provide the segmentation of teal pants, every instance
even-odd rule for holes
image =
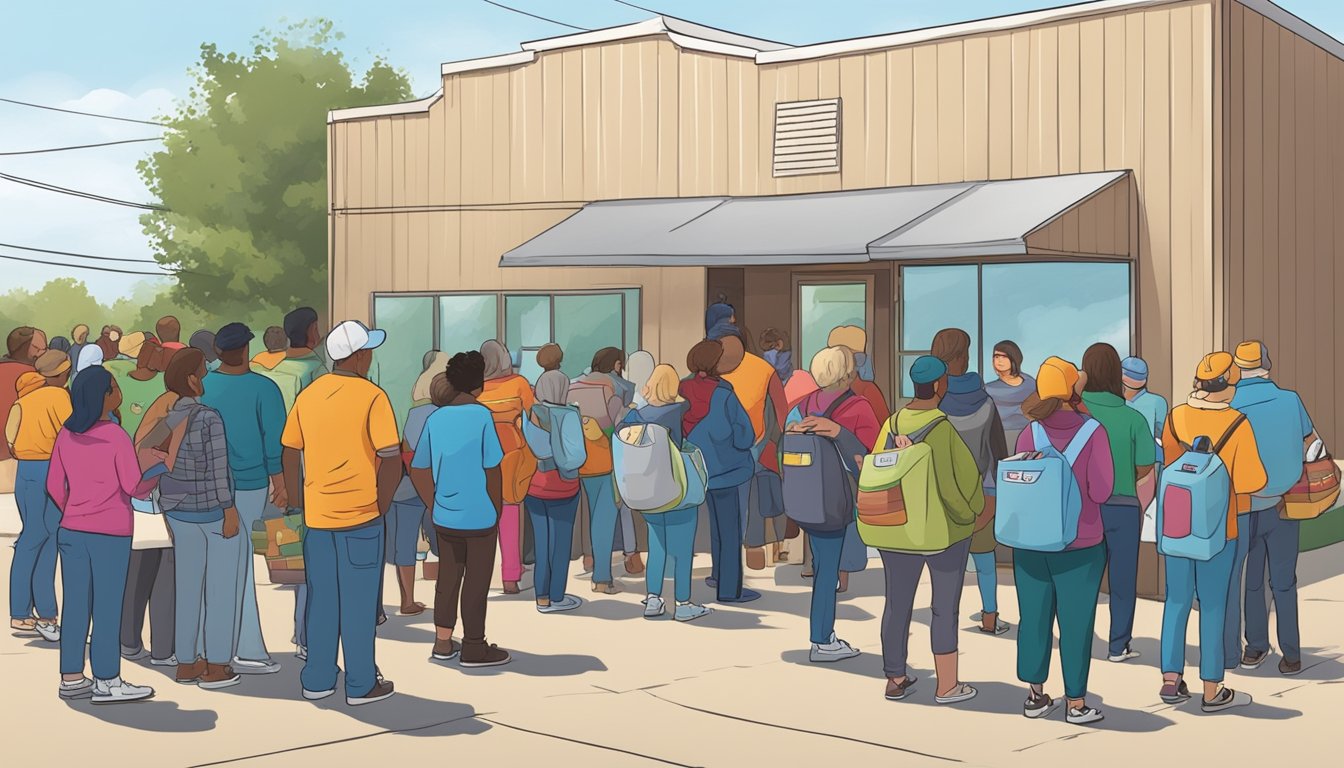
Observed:
[[[1018,678],[1025,683],[1041,685],[1046,682],[1051,659],[1054,623],[1058,622],[1061,663],[1066,696],[1071,699],[1083,699],[1087,691],[1096,609],[1102,574],[1106,564],[1106,552],[1103,543],[1083,549],[1057,552],[1014,551],[1014,571],[1020,618],[1018,641]]]

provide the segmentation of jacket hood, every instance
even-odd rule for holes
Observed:
[[[940,403],[940,409],[949,416],[968,416],[979,410],[989,398],[981,378],[975,371],[957,376],[948,376],[948,391]]]
[[[706,311],[706,338],[716,340],[728,335],[741,335],[739,330],[731,320],[735,314],[735,310],[731,305],[724,303],[714,303]]]
[[[287,359],[286,352],[283,351],[279,352],[265,352],[257,354],[252,360],[252,363],[268,370],[273,370],[280,363]]]

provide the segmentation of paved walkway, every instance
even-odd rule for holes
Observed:
[[[881,574],[877,562],[853,578],[851,593],[839,608],[839,634],[866,651],[859,659],[820,667],[806,662],[808,587],[795,565],[765,571],[749,580],[766,598],[689,624],[640,619],[641,581],[625,578],[626,594],[591,601],[574,614],[537,615],[529,595],[491,598],[490,639],[515,652],[513,665],[475,672],[427,661],[433,630],[429,617],[392,618],[379,632],[379,664],[399,693],[384,703],[351,709],[338,696],[316,705],[299,699],[298,668],[289,647],[291,593],[268,585],[260,589],[264,627],[283,671],[216,693],[174,684],[167,670],[127,663],[123,675],[158,688],[154,701],[101,708],[57,699],[57,650],[37,640],[0,637],[0,677],[7,687],[0,714],[9,734],[7,764],[33,764],[54,753],[106,766],[300,766],[369,765],[395,758],[397,766],[454,764],[623,766],[862,765],[941,766],[1133,765],[1144,756],[1163,755],[1168,764],[1255,765],[1286,758],[1317,765],[1327,755],[1344,695],[1340,645],[1344,586],[1336,547],[1303,556],[1301,600],[1306,670],[1287,680],[1274,671],[1276,658],[1256,673],[1232,675],[1231,683],[1255,695],[1256,704],[1235,714],[1203,716],[1196,704],[1170,708],[1157,701],[1156,640],[1161,604],[1141,602],[1138,621],[1142,658],[1123,666],[1096,660],[1090,681],[1107,719],[1096,728],[1069,727],[1057,713],[1050,721],[1027,721],[1020,715],[1023,690],[1014,677],[1014,635],[984,637],[963,620],[962,677],[980,688],[980,697],[955,709],[935,706],[925,608],[913,628],[911,664],[922,681],[911,701],[884,701],[879,632]],[[1016,623],[1010,583],[1001,589],[1005,618]],[[963,614],[976,610],[969,577]],[[419,583],[419,598],[432,603],[432,585]],[[7,573],[11,552],[4,547],[0,567]],[[1057,668],[1048,690],[1061,694]],[[929,604],[925,585],[917,604]],[[587,599],[585,582],[573,585]]]

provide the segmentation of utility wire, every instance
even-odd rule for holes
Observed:
[[[74,264],[51,262],[43,260],[26,258],[4,254],[0,254],[0,259],[16,261],[68,269],[79,269],[102,272],[136,275],[144,275],[166,277],[171,277],[176,273],[163,271],[147,271],[119,269],[89,265]]]
[[[0,247],[33,252],[82,258],[100,261],[156,264],[160,263],[152,259],[136,258],[120,258],[97,256],[74,252],[39,248],[0,242]]]
[[[623,0],[614,0],[614,2],[633,8],[660,16],[667,15],[655,10],[648,8]]]
[[[122,200],[62,187],[0,172],[0,179],[44,190],[86,199],[139,209],[155,211],[168,211],[166,207],[150,204],[145,204]]]
[[[32,150],[0,152],[0,156],[12,156],[40,154],[109,146],[145,142],[158,142],[163,140],[159,138],[139,138],[90,144],[66,146]]]
[[[632,8],[659,16],[673,18],[690,23],[713,28],[718,29],[710,25],[702,24],[670,14],[623,0],[613,0],[613,2]],[[756,37],[755,39],[763,40],[781,45],[791,45],[779,41]]]
[[[0,98],[0,102],[40,109],[65,113],[100,118],[109,120],[127,122],[165,127],[169,124],[159,122],[135,119],[67,109],[4,98]]]
[[[494,0],[482,0],[487,4],[522,15],[560,26],[565,27],[579,31],[593,31],[590,29],[562,22],[503,4]]]

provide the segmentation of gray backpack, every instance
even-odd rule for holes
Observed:
[[[779,465],[781,470],[784,514],[805,530],[826,531],[842,530],[855,520],[856,484],[856,469],[853,456],[866,454],[867,450],[852,432],[842,429],[837,439],[806,432],[785,432],[779,441]],[[850,390],[837,398],[821,416],[828,419],[844,403],[855,395]],[[811,415],[804,409],[804,416]]]

